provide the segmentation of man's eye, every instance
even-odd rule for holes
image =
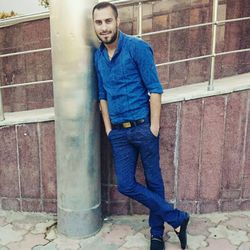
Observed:
[[[108,19],[107,21],[106,19],[106,23],[111,23],[112,21],[112,19]]]
[[[101,21],[97,21],[95,22],[97,25],[101,25],[103,23]]]

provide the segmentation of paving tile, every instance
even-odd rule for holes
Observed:
[[[5,245],[10,244],[8,243],[20,241],[23,239],[23,235],[27,232],[23,230],[17,231],[13,230],[13,226],[10,224],[9,224],[5,226],[0,228],[0,244]]]
[[[117,249],[120,250],[141,250],[141,248],[136,247],[128,248],[124,247],[121,247]]]
[[[5,217],[0,216],[0,227],[1,227],[7,224]]]
[[[246,243],[242,243],[237,250],[249,250],[250,248],[250,242],[244,242]]]
[[[209,228],[209,232],[211,233],[209,237],[215,239],[220,239],[227,238],[232,244],[237,245],[241,244],[243,242],[247,242],[250,240],[248,236],[247,237],[247,233],[241,230],[231,230],[226,227],[227,226],[221,225],[219,225],[215,228]]]
[[[149,247],[149,242],[142,233],[136,233],[138,234],[128,236],[125,238],[126,242],[123,246],[123,247],[130,248],[134,247],[138,247],[142,249],[148,249]]]
[[[8,250],[10,249],[5,246],[0,245],[0,250]]]
[[[236,250],[236,246],[235,246],[231,244],[230,243],[227,239],[208,239],[207,242],[208,242],[208,246],[206,247],[199,248],[199,250],[212,250],[219,249],[217,250],[221,249],[232,250]]]
[[[167,250],[179,250],[180,248],[181,247],[177,244],[169,243],[170,242],[165,242],[165,246]]]
[[[78,250],[80,246],[80,240],[71,239],[66,237],[62,235],[60,235],[52,242],[55,243],[57,248],[61,250],[69,250],[67,249],[74,250]]]
[[[41,245],[35,246],[31,249],[33,250],[60,250],[56,247],[58,246],[53,242],[50,243],[44,246]]]
[[[194,236],[188,234],[188,248],[193,250],[197,250],[199,247],[203,246],[207,246],[206,239],[206,237],[202,235],[198,235]],[[169,234],[170,238],[169,238],[168,242],[175,244],[180,250],[180,243],[178,238],[174,232],[170,232]]]
[[[49,220],[49,221],[41,223],[36,224],[35,228],[31,231],[31,233],[36,234],[38,234],[45,233],[47,228],[53,225],[54,223],[55,225],[55,221],[53,220]]]
[[[31,234],[26,234],[22,241],[11,243],[7,245],[8,248],[12,250],[24,250],[33,249],[31,248],[37,245],[44,245],[50,242],[44,239],[44,234],[39,234],[35,235]]]
[[[222,223],[220,224],[226,226],[230,229],[236,229],[243,230],[247,232],[250,232],[250,227],[247,226],[250,224],[250,219],[249,217],[240,215],[241,216],[231,216],[229,220]]]
[[[229,218],[228,214],[224,213],[225,214],[221,213],[213,213],[209,214],[204,214],[199,216],[198,218],[206,218],[210,220],[211,222],[216,224],[229,219]]]
[[[203,218],[192,218],[188,226],[188,233],[192,235],[199,235],[202,231],[202,235],[207,236],[209,236],[210,232],[209,234],[208,228],[215,226],[215,223],[212,223],[209,219]]]
[[[128,225],[113,225],[110,232],[107,232],[102,235],[104,242],[111,244],[117,244],[117,245],[125,243],[125,237],[129,235],[133,235],[133,231],[134,232],[130,226]]]

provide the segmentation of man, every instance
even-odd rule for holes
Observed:
[[[159,136],[162,87],[159,81],[153,57],[153,52],[149,45],[141,39],[126,35],[119,30],[119,22],[117,8],[112,4],[108,2],[101,2],[94,7],[92,12],[95,31],[97,36],[102,43],[95,55],[95,63],[98,80],[100,107],[104,122],[106,132],[112,146],[118,190],[123,194],[141,203],[150,209],[149,224],[151,228],[151,250],[160,250],[165,249],[163,238],[164,228],[164,222],[169,223],[174,229],[180,240],[182,249],[186,249],[186,230],[189,219],[189,215],[185,212],[173,208],[164,198],[164,187],[159,164]],[[140,154],[143,165],[147,187],[140,184],[135,180],[135,175],[137,159]]]

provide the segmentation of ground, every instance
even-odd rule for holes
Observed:
[[[9,211],[0,211],[0,250],[101,250],[145,250],[149,249],[149,232],[147,222],[147,216],[114,216],[105,218],[103,226],[99,232],[94,236],[87,239],[70,239],[57,233],[56,226],[56,217],[52,215],[37,213],[24,213]],[[250,211],[241,212],[223,213],[217,213],[198,215],[191,215],[191,218],[188,229],[188,245],[190,250],[250,250]],[[166,246],[166,250],[175,250],[180,249],[180,245],[176,236],[172,229],[166,224],[165,240]]]

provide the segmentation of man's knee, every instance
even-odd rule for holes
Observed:
[[[135,188],[135,184],[119,183],[118,184],[118,191],[123,194],[127,196],[129,196],[134,193]]]

